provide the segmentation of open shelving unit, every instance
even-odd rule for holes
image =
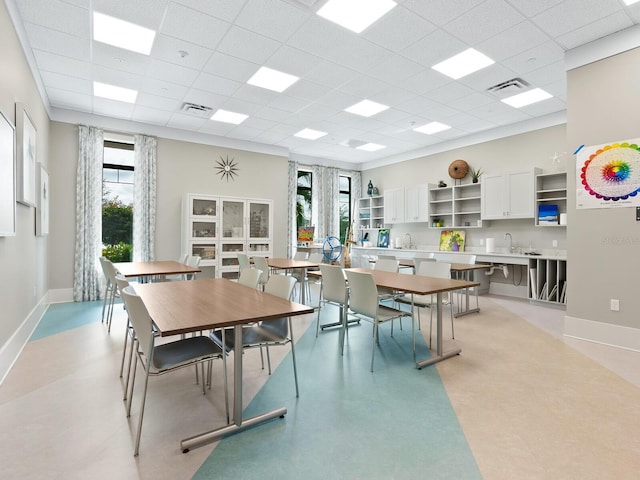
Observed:
[[[376,234],[372,235],[370,234],[370,241],[374,242],[377,241],[377,232],[384,227],[384,196],[378,194],[378,196],[361,197],[358,202],[358,210],[357,214],[358,224],[357,228],[359,237],[361,238],[368,232],[372,232]]]
[[[429,191],[429,228],[476,228],[482,226],[481,217],[481,187],[480,183],[471,184],[457,185],[446,187],[441,187],[433,186]],[[440,226],[435,225],[438,220],[441,222]]]
[[[529,299],[536,302],[559,306],[566,306],[566,301],[567,273],[566,260],[548,259],[531,259],[529,262]]]
[[[538,210],[541,205],[558,205],[558,218],[561,213],[567,213],[567,172],[555,172],[553,173],[545,173],[536,175],[535,192],[535,200],[536,210],[535,225],[542,227],[556,227],[560,226],[564,227],[567,225],[551,224],[540,223],[538,217]]]

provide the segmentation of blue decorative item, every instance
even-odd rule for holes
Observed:
[[[330,262],[334,262],[338,260],[342,254],[343,247],[340,241],[337,237],[333,236],[328,236],[325,240],[322,251],[325,259]]]

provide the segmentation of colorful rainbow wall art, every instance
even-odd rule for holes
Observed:
[[[576,165],[577,169],[577,204],[577,208],[598,208],[625,207],[640,205],[640,146],[640,139],[602,145],[586,147],[579,152]]]

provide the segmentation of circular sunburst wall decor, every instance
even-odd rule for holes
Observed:
[[[221,180],[225,180],[229,181],[229,179],[234,180],[234,177],[238,175],[238,162],[235,161],[233,157],[229,160],[228,154],[224,159],[221,155],[219,160],[216,161],[217,165],[215,168],[217,169],[217,174],[221,176]]]

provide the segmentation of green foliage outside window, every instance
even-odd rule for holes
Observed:
[[[103,255],[113,262],[122,262],[131,261],[132,245],[132,236],[133,206],[125,204],[117,198],[103,199],[102,212],[102,237],[104,246]]]

